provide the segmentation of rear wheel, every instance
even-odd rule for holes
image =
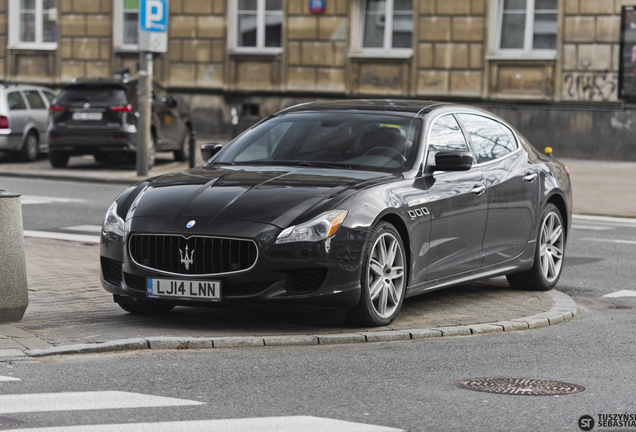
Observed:
[[[190,151],[189,140],[191,132],[188,128],[184,137],[180,145],[180,149],[173,151],[175,160],[181,162],[188,161]]]
[[[56,168],[62,168],[67,166],[69,159],[70,155],[68,153],[57,151],[50,150],[48,154],[49,161],[52,166]]]
[[[20,160],[28,162],[32,162],[36,160],[38,155],[39,149],[39,143],[37,135],[33,132],[30,132],[27,136],[19,153]]]
[[[373,228],[370,239],[364,254],[361,278],[361,296],[358,304],[347,311],[347,318],[350,323],[357,326],[372,327],[388,325],[395,319],[401,308],[406,290],[407,276],[406,268],[407,264],[403,243],[399,234],[393,225],[386,222],[381,222]]]
[[[557,283],[561,275],[564,256],[565,238],[563,220],[560,211],[552,204],[548,204],[544,209],[541,216],[539,230],[537,236],[536,247],[533,267],[526,272],[507,275],[507,280],[512,287],[519,289],[527,290],[546,291],[552,289]]]
[[[113,300],[124,310],[134,315],[161,315],[169,312],[175,307],[172,305],[167,305],[150,303],[128,297],[124,297],[116,295]]]

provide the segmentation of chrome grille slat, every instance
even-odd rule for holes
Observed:
[[[256,244],[251,240],[201,236],[191,236],[187,238],[177,235],[132,234],[129,240],[128,248],[131,259],[139,266],[164,273],[178,275],[211,275],[238,272],[250,269],[255,263],[258,255]],[[187,269],[182,259],[192,259]],[[185,250],[186,245],[188,249],[188,256]]]

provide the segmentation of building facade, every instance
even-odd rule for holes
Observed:
[[[235,107],[241,128],[286,106],[311,100],[331,98],[415,98],[466,102],[482,106],[509,120],[539,148],[550,144],[558,155],[612,159],[636,160],[636,120],[631,106],[617,99],[621,7],[635,0],[170,0],[168,52],[154,57],[155,79],[179,94],[181,100],[190,107],[197,130],[205,136],[231,133],[231,110]],[[35,82],[56,88],[78,77],[108,77],[115,68],[128,66],[134,76],[138,70],[137,23],[138,0],[0,0],[0,77],[9,82]]]

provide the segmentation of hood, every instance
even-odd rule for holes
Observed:
[[[233,167],[207,167],[169,174],[150,180],[147,187],[137,198],[127,217],[175,217],[223,219],[241,220],[271,224],[283,228],[289,226],[294,220],[324,200],[342,195],[346,191],[367,186],[371,183],[383,182],[395,176],[379,172],[322,169],[299,167]]]

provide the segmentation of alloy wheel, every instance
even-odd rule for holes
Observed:
[[[539,252],[541,269],[544,277],[548,283],[552,283],[559,277],[563,261],[563,228],[559,216],[553,212],[549,212],[543,222],[540,238],[540,248]]]
[[[399,241],[392,233],[383,233],[376,241],[373,247],[369,262],[367,280],[369,285],[368,290],[372,306],[379,317],[384,318],[388,318],[395,313],[396,309],[400,306],[405,284],[404,275],[404,266],[405,260],[403,251]]]

